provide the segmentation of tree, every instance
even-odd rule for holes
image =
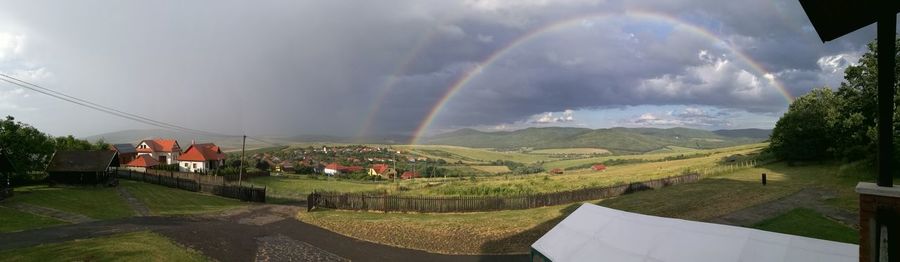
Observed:
[[[794,101],[785,114],[777,123],[771,137],[770,151],[779,159],[792,160],[816,160],[830,158],[837,158],[849,161],[864,159],[872,160],[876,157],[877,145],[877,56],[878,56],[876,43],[874,41],[868,45],[868,52],[861,57],[857,64],[848,67],[845,71],[845,80],[835,92],[825,88],[816,89]],[[900,83],[895,79],[895,88],[894,100],[896,105],[900,100]],[[900,111],[894,111],[894,130],[900,130]],[[894,147],[900,150],[900,133],[895,132]],[[896,76],[900,79],[900,66],[895,67]],[[900,53],[894,53],[897,63],[900,64]],[[900,161],[900,154],[896,154],[894,161]],[[900,38],[896,41],[900,45]]]
[[[788,160],[811,160],[827,158],[833,147],[833,127],[837,117],[836,96],[829,88],[819,88],[812,91],[793,102],[783,117],[777,122],[770,139],[770,149],[778,158]]]
[[[90,150],[94,149],[94,145],[87,141],[74,138],[71,134],[67,136],[63,136],[55,138],[54,143],[55,141],[55,149],[64,151],[69,150]]]
[[[17,169],[21,175],[28,171],[43,170],[54,150],[54,142],[52,138],[29,125],[15,120],[13,116],[7,116],[4,120],[0,120],[0,149],[10,160]]]

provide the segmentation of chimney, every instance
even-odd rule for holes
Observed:
[[[192,138],[191,145],[194,145],[195,143],[195,142]]]

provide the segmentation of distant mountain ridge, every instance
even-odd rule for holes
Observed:
[[[686,128],[628,128],[620,127],[604,129],[597,129],[566,127],[547,127],[545,128],[530,128],[512,131],[486,132],[468,128],[437,135],[424,139],[423,143],[485,148],[516,148],[520,147],[547,148],[592,147],[607,149],[623,153],[630,152],[647,152],[669,146],[677,146],[695,148],[714,148],[761,142],[767,139],[772,130],[758,129],[743,129],[710,131]]]

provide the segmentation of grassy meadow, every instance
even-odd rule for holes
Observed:
[[[568,170],[560,175],[545,172],[531,175],[521,175],[501,174],[509,170],[506,166],[479,165],[449,166],[445,168],[467,168],[487,175],[455,178],[422,178],[411,180],[374,182],[334,178],[318,178],[306,176],[262,177],[250,179],[253,184],[267,186],[272,196],[287,198],[305,198],[308,193],[315,191],[352,192],[375,191],[386,191],[392,194],[415,196],[508,196],[578,189],[588,187],[595,187],[649,180],[679,175],[688,170],[696,171],[717,168],[722,166],[721,160],[732,155],[746,155],[758,153],[764,143],[711,150],[698,150],[701,154],[685,159],[661,161],[667,157],[684,156],[684,153],[663,153],[632,155],[594,157],[572,160],[557,160],[543,164],[548,170],[552,167],[569,167],[595,163],[611,159],[639,159],[652,162],[647,162],[610,166],[606,171],[595,171],[587,167],[573,170]],[[504,153],[478,149],[443,146],[416,146],[416,148],[429,148],[429,150],[452,150],[459,152],[467,151],[470,157],[492,157],[496,154],[520,155],[529,155],[524,153]],[[490,158],[478,160],[488,162]]]
[[[126,217],[134,215],[131,209],[127,204],[118,194],[115,188],[105,187],[58,187],[38,186],[16,187],[14,196],[3,203],[21,203],[52,208],[72,213],[81,214],[96,219],[110,219]]]
[[[32,247],[23,248],[0,251],[0,256],[5,261],[211,261],[198,252],[181,246],[167,238],[155,233],[143,231],[143,232],[126,233],[96,238],[70,241],[59,243],[40,245]]]
[[[246,203],[233,199],[187,191],[134,181],[122,180],[120,186],[124,187],[136,198],[149,208],[154,215],[175,215],[203,213],[220,211],[245,206]]]
[[[67,224],[65,222],[50,218],[18,211],[13,209],[0,206],[0,221],[4,221],[0,225],[0,233],[13,232],[34,229],[58,225]]]
[[[386,213],[324,210],[298,213],[298,219],[346,235],[374,242],[435,252],[466,254],[491,253],[524,253],[528,251],[528,246],[576,208],[578,204],[572,204],[532,209],[476,213],[428,214]],[[745,168],[709,176],[696,183],[683,184],[650,191],[644,191],[619,197],[589,202],[612,208],[645,214],[700,221],[705,221],[749,207],[762,204],[788,196],[806,188],[816,188],[835,192],[835,198],[824,200],[826,204],[849,211],[856,211],[855,203],[859,196],[853,192],[857,181],[870,180],[863,170],[838,164],[824,164],[801,166],[789,166],[783,163],[775,163],[757,167]],[[785,232],[812,237],[826,238],[810,232],[823,231],[835,231],[831,220],[807,220],[805,230]],[[775,220],[759,227],[765,230],[780,232],[782,222]],[[769,183],[764,187],[759,182],[760,173],[767,173]],[[837,235],[853,235],[845,231],[840,231]],[[796,220],[789,216],[780,220]],[[430,241],[415,241],[428,238]]]

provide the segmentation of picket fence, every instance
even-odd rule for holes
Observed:
[[[196,192],[203,192],[244,201],[259,202],[266,203],[266,187],[256,187],[252,185],[241,185],[239,186],[235,183],[229,183],[219,175],[219,177],[188,173],[152,170],[147,170],[151,172],[142,172],[131,170],[120,170],[117,175],[120,178],[145,182]]]
[[[652,180],[612,186],[588,188],[566,191],[506,197],[435,197],[397,196],[384,194],[354,193],[315,192],[319,198],[311,197],[307,199],[317,199],[316,206],[334,209],[379,211],[386,212],[411,212],[432,213],[455,212],[473,212],[506,210],[527,209],[548,206],[567,204],[585,201],[613,197],[640,191],[660,188],[672,185],[695,182],[700,179],[700,174],[689,174],[676,176]]]

